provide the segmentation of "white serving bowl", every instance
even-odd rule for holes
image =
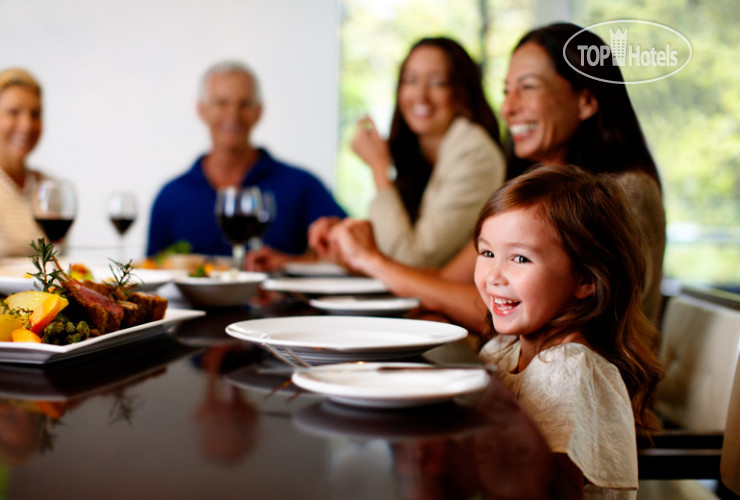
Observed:
[[[268,276],[264,273],[240,271],[223,271],[208,277],[176,277],[173,281],[185,299],[194,305],[204,307],[230,307],[244,304],[257,293],[260,285]]]

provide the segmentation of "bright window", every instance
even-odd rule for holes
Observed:
[[[740,67],[735,63],[740,42],[740,12],[734,0],[693,2],[651,1],[576,0],[564,3],[571,11],[572,21],[583,26],[614,19],[639,19],[657,22],[677,30],[692,43],[693,57],[686,69],[664,80],[627,87],[660,171],[669,228],[664,269],[666,276],[684,281],[705,283],[740,289],[740,101],[737,96]],[[365,216],[374,192],[369,170],[348,148],[358,119],[368,113],[386,134],[393,109],[398,68],[410,45],[424,35],[446,35],[458,40],[476,60],[484,59],[484,83],[490,103],[498,111],[502,100],[502,86],[512,46],[534,23],[535,0],[522,2],[483,0],[343,0],[340,141],[337,175],[337,197],[353,216]]]

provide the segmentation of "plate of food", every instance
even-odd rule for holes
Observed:
[[[197,276],[175,277],[174,283],[186,300],[196,306],[205,307],[231,307],[244,304],[258,292],[260,284],[266,280],[268,276],[264,273],[230,270],[225,271],[215,271],[205,276]]]
[[[490,373],[483,367],[467,368],[438,368],[433,365],[418,363],[395,363],[377,362],[373,363],[343,363],[320,366],[295,371],[292,376],[293,383],[302,388],[325,395],[332,401],[353,406],[380,408],[405,408],[438,403],[484,389],[490,381]]]
[[[236,338],[283,351],[289,349],[307,362],[324,363],[344,361],[396,359],[415,356],[435,347],[464,338],[468,332],[460,326],[439,322],[413,319],[347,316],[302,316],[256,319],[233,323],[226,328],[226,333]]]
[[[382,316],[393,315],[399,315],[404,313],[419,306],[420,302],[418,298],[398,297],[349,296],[330,296],[328,297],[316,298],[309,301],[310,305],[318,309],[324,310],[332,314],[357,315],[369,316],[372,315]]]
[[[11,341],[0,341],[0,363],[45,364],[60,361],[109,349],[164,333],[168,327],[189,319],[204,315],[202,311],[182,309],[168,309],[162,319],[152,321],[93,337],[74,343],[63,345],[58,345],[39,342]]]
[[[133,267],[120,264],[113,271],[114,280],[102,283],[76,279],[62,269],[57,260],[53,246],[41,241],[36,254],[30,258],[36,271],[34,278],[38,283],[38,290],[24,290],[10,295],[0,300],[0,362],[41,364],[95,352],[163,332],[165,327],[204,314],[200,311],[182,310],[168,310],[168,302],[166,298],[142,292],[131,286]]]
[[[299,277],[289,278],[272,278],[265,281],[262,286],[265,290],[308,295],[342,295],[388,293],[388,289],[381,281],[373,278],[361,277],[329,277],[319,278]]]

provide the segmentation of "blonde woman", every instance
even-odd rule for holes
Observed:
[[[42,130],[42,120],[41,87],[35,78],[28,72],[19,68],[11,68],[0,72],[0,257],[17,256],[26,256],[31,252],[29,242],[44,235],[34,221],[31,205],[32,188],[44,175],[31,169],[26,164],[27,156],[33,151],[39,140]]]

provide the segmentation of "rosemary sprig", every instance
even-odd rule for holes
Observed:
[[[112,262],[109,266],[113,277],[114,285],[123,292],[128,286],[132,278],[135,278],[140,281],[140,280],[133,272],[134,268],[132,259],[125,264],[116,261],[112,259],[108,259]]]
[[[40,238],[35,242],[31,242],[31,246],[36,253],[30,257],[36,271],[33,275],[43,288],[43,292],[49,292],[56,284],[61,285],[63,273],[57,259],[57,252],[52,243],[46,243],[45,238]],[[49,272],[46,267],[52,264],[56,267]],[[38,283],[34,285],[38,288]]]

